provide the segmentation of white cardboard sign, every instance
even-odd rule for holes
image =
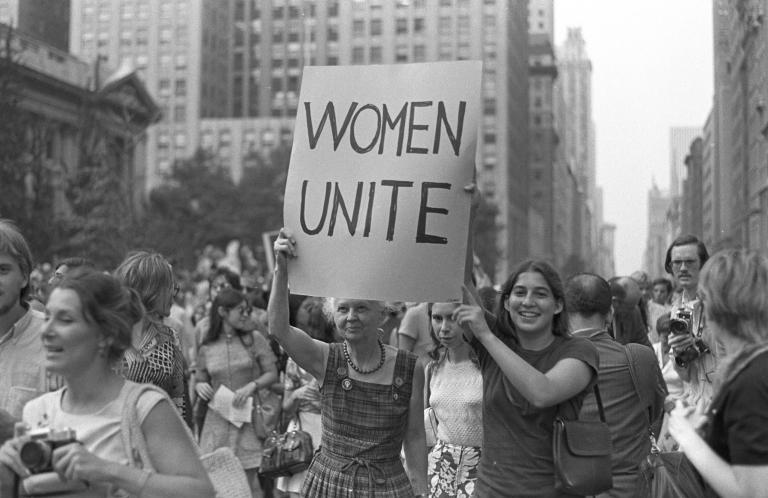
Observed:
[[[462,61],[393,65],[304,67],[303,77],[284,201],[284,223],[296,239],[298,258],[289,261],[289,280],[292,292],[316,296],[409,301],[460,301],[464,271],[471,196],[463,188],[472,182],[481,104],[481,61]]]

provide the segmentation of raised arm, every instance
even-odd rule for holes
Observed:
[[[272,283],[272,289],[267,311],[268,315],[269,333],[275,337],[288,354],[294,361],[317,379],[322,384],[329,351],[328,344],[312,339],[309,335],[297,328],[290,326],[289,317],[288,259],[297,257],[295,242],[286,229],[281,229],[278,238],[274,243],[275,261],[275,270]]]
[[[485,319],[485,313],[474,297],[465,288],[464,301],[471,303],[459,306],[454,312],[454,318],[459,324],[468,326],[471,333],[483,345],[509,382],[535,407],[542,408],[553,406],[574,396],[586,388],[594,373],[588,364],[575,358],[565,358],[557,362],[554,367],[544,374],[529,364],[492,333]]]

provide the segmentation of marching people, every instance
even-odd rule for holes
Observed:
[[[253,397],[255,405],[260,398],[259,392],[269,388],[277,379],[275,358],[265,338],[257,331],[249,332],[243,331],[248,308],[245,297],[236,289],[226,288],[217,293],[210,310],[210,326],[198,353],[195,390],[200,398],[209,402],[223,385],[234,393],[233,406],[242,407],[249,397]],[[253,423],[264,423],[259,418],[238,427],[214,410],[208,409],[205,416],[200,437],[200,446],[204,452],[211,452],[220,447],[229,447],[234,451],[246,472],[254,498],[262,496],[257,470],[261,463],[263,439],[267,436],[264,427],[255,427]],[[258,434],[260,428],[264,433]]]
[[[768,370],[768,259],[754,252],[732,249],[716,253],[703,266],[699,275],[699,290],[710,336],[723,344],[725,356],[721,359],[722,369],[712,403],[706,412],[702,412],[700,406],[679,403],[671,413],[669,430],[708,487],[708,496],[737,497],[768,497]],[[678,256],[693,260],[694,254]]]
[[[132,345],[125,351],[121,371],[126,379],[136,382],[153,384],[165,390],[191,429],[193,425],[186,373],[187,367],[177,333],[162,322],[170,313],[173,296],[177,289],[172,268],[169,262],[161,254],[143,251],[138,251],[128,255],[115,271],[115,276],[125,285],[135,290],[141,298],[146,314],[140,321],[134,324]]]
[[[607,422],[611,432],[613,452],[612,457],[613,488],[597,496],[604,498],[630,498],[635,496],[639,466],[650,452],[649,428],[653,428],[656,435],[659,431],[666,393],[665,383],[653,350],[645,346],[633,343],[623,345],[616,341],[608,334],[607,325],[611,321],[612,299],[610,285],[600,276],[588,273],[580,273],[569,278],[566,283],[565,294],[570,325],[574,336],[587,338],[596,346],[599,356],[599,368],[598,383]],[[598,420],[598,407],[594,396],[591,392],[585,399],[579,417],[584,420]]]
[[[427,364],[425,379],[425,402],[434,414],[424,418],[426,431],[434,430],[436,441],[428,456],[428,473],[431,497],[471,497],[474,492],[483,436],[482,399],[482,378],[476,354],[464,337],[464,330],[454,319],[453,313],[459,305],[455,303],[433,303],[430,310],[433,339],[435,346],[430,353],[431,362]]]
[[[469,304],[463,304],[454,311],[454,319],[462,325],[478,355],[483,381],[483,442],[475,491],[475,497],[524,496],[549,497],[566,496],[555,489],[554,466],[552,444],[554,419],[558,415],[569,421],[577,419],[584,398],[597,378],[598,352],[588,339],[570,336],[563,285],[560,277],[552,266],[543,261],[524,261],[514,270],[502,287],[497,310],[490,326],[471,289],[464,294]]]
[[[319,447],[310,465],[301,493],[307,497],[408,497],[427,494],[427,462],[423,414],[424,369],[422,363],[411,353],[385,345],[380,338],[378,329],[384,317],[384,303],[352,298],[336,298],[331,300],[334,323],[344,340],[340,343],[326,344],[289,325],[288,265],[290,258],[297,257],[298,249],[289,233],[283,228],[274,244],[276,267],[268,309],[269,329],[297,365],[315,377],[320,387],[322,412],[322,434]],[[401,447],[405,456],[405,467],[400,458]]]
[[[21,417],[23,407],[30,400],[46,392],[60,388],[60,380],[45,370],[45,353],[41,339],[41,331],[44,320],[44,314],[30,308],[26,301],[30,290],[30,282],[29,278],[32,267],[32,255],[26,240],[15,225],[9,220],[0,219],[0,410],[4,410],[12,417],[17,419]]]
[[[23,435],[8,441],[0,449],[0,466],[10,469],[31,484],[45,482],[70,489],[81,489],[79,496],[100,497],[134,496],[175,497],[179,496],[208,498],[213,495],[213,489],[181,418],[164,392],[156,387],[139,393],[135,405],[129,405],[132,393],[142,389],[140,385],[124,379],[115,369],[132,340],[131,325],[142,309],[139,297],[112,276],[87,270],[76,270],[67,275],[52,292],[47,304],[41,342],[45,351],[44,367],[64,378],[64,388],[27,402],[23,411],[23,421],[29,429],[63,432],[73,430],[71,441],[55,448],[48,459],[31,460],[29,451],[23,461],[19,450],[31,439]],[[134,466],[133,447],[126,447],[121,425],[126,411],[136,411],[150,461],[141,468]],[[42,471],[30,478],[31,470]]]

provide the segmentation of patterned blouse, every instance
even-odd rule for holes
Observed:
[[[126,353],[119,371],[127,380],[139,383],[149,383],[161,388],[166,392],[187,423],[191,426],[191,412],[188,394],[186,373],[187,367],[176,332],[160,322],[145,319],[142,338],[138,348],[138,355],[133,351]]]

